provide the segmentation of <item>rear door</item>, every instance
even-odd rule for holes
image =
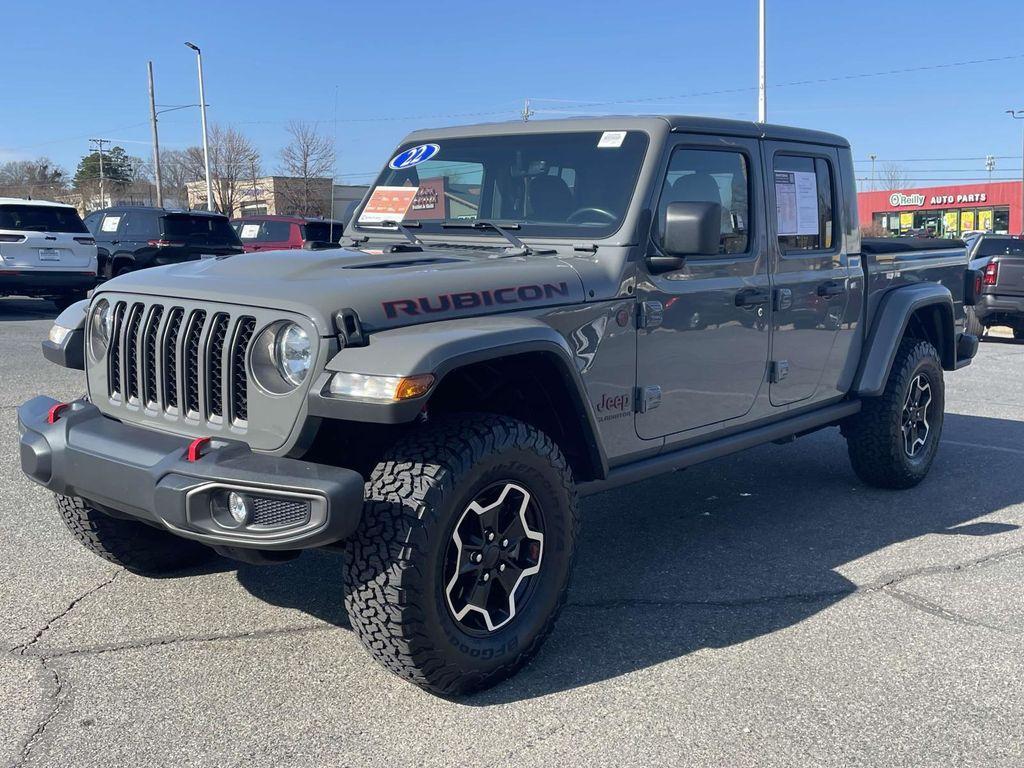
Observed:
[[[93,238],[74,207],[35,205],[30,203],[0,204],[0,251],[5,267],[60,271],[75,270],[91,270],[95,268],[96,249]]]
[[[765,142],[765,162],[772,230],[769,240],[772,266],[773,327],[770,371],[770,402],[776,406],[807,400],[819,392],[831,397],[839,375],[839,370],[825,372],[839,333],[846,319],[850,293],[848,263],[842,250],[843,238],[839,218],[839,159],[836,150],[828,147],[784,142]]]

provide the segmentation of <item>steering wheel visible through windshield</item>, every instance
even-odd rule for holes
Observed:
[[[489,220],[519,231],[520,236],[565,237],[592,239],[612,235],[620,226],[633,194],[649,141],[645,132],[633,130],[516,134],[439,139],[431,143],[402,145],[378,178],[369,199],[356,218],[359,228],[394,222],[417,226],[421,234],[441,232],[444,224]]]

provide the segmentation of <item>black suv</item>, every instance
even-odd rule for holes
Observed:
[[[228,218],[224,215],[202,211],[173,210],[151,207],[126,207],[108,208],[92,213],[85,218],[85,223],[96,239],[99,276],[108,278],[134,270],[199,259],[204,255],[222,256],[242,253],[244,249]]]

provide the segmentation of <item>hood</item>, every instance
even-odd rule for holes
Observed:
[[[585,294],[578,272],[566,261],[554,255],[506,256],[497,249],[431,247],[422,250],[388,253],[369,245],[366,250],[334,249],[319,251],[296,250],[251,252],[221,259],[206,259],[131,272],[104,283],[95,294],[111,291],[203,300],[289,311],[310,317],[324,335],[333,334],[333,313],[347,307],[357,311],[366,331],[453,318],[584,302]]]

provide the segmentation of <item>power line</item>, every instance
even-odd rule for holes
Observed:
[[[920,158],[892,159],[876,158],[876,162],[887,162],[891,163],[900,162],[946,162],[969,161],[984,161],[988,159],[988,155],[981,157],[958,157],[936,158]],[[993,156],[997,159],[1006,159],[1017,160],[1021,159],[1021,155],[1009,155],[1007,156]],[[872,162],[870,158],[866,159],[855,159],[853,163],[868,163]]]

